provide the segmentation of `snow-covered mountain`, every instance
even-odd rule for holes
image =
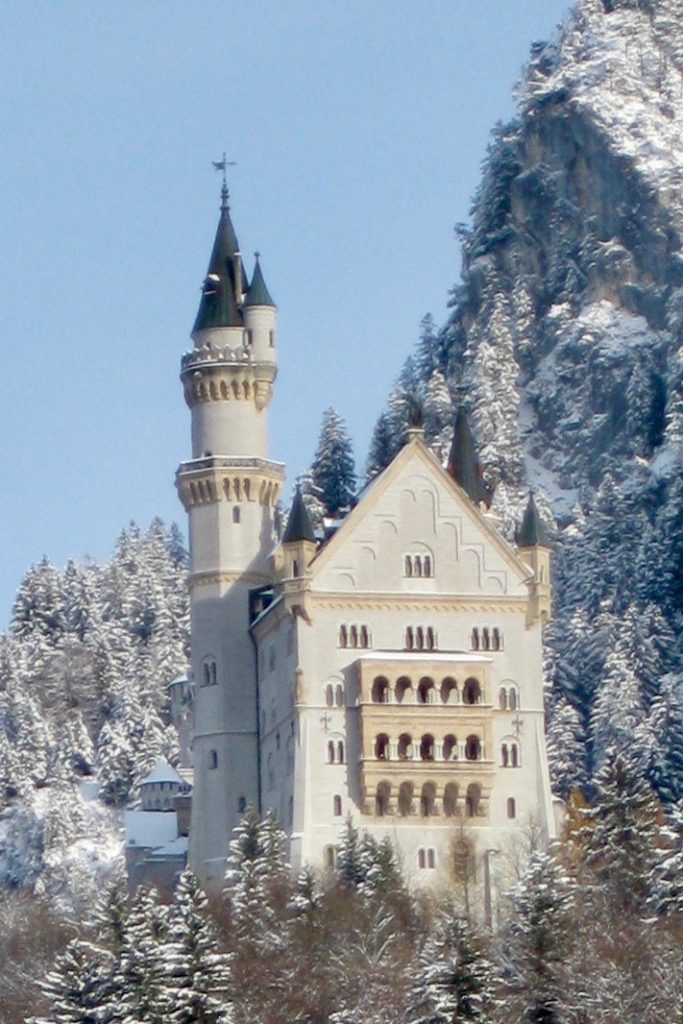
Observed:
[[[510,531],[531,484],[557,525],[556,618],[548,637],[551,742],[557,787],[564,793],[594,774],[610,744],[631,748],[665,800],[683,796],[683,712],[678,701],[683,587],[683,0],[582,0],[552,42],[534,44],[519,94],[518,117],[494,130],[469,226],[458,225],[463,251],[462,281],[453,289],[449,321],[439,333],[428,326],[403,372],[384,416],[400,426],[405,390],[417,383],[438,420],[427,435],[442,445],[452,406],[463,400],[469,408],[486,473],[497,489],[496,503]],[[379,424],[370,463],[378,462],[383,423]],[[444,377],[451,403],[443,402]]]

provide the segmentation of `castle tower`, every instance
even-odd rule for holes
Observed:
[[[218,227],[192,335],[194,348],[182,357],[181,377],[192,420],[192,458],[180,464],[176,487],[189,518],[192,667],[195,685],[193,758],[194,776],[190,864],[206,886],[221,887],[230,835],[248,805],[260,807],[256,657],[249,631],[250,592],[269,581],[270,557],[274,544],[274,514],[283,479],[283,466],[267,460],[267,411],[277,370],[276,311],[258,262],[249,286],[229,211],[228,192],[224,179]]]
[[[532,493],[530,493],[521,526],[516,536],[519,555],[533,570],[528,616],[530,623],[539,618],[544,624],[551,616],[551,594],[550,571],[551,543],[546,529],[541,519]]]

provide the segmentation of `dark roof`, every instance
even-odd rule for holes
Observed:
[[[315,543],[315,537],[312,525],[299,487],[297,487],[282,540],[283,544],[294,543],[302,541],[307,541]]]
[[[269,306],[274,307],[275,303],[270,295],[263,276],[259,260],[259,255],[257,252],[256,257],[256,262],[251,284],[244,302],[244,306]]]
[[[247,283],[241,263],[238,244],[227,203],[227,194],[224,193],[220,217],[206,277],[202,287],[202,298],[192,332],[208,328],[242,326],[243,322],[236,293],[236,276],[238,264],[242,274],[242,290],[246,290]]]
[[[551,548],[551,541],[547,530],[542,521],[532,494],[530,493],[528,502],[520,528],[516,535],[516,542],[519,548],[527,548],[537,546]]]
[[[460,408],[456,418],[453,439],[447,467],[449,474],[466,492],[476,505],[483,501],[487,507],[491,505],[492,493],[484,480],[474,441],[465,412]]]

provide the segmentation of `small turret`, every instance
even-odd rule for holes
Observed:
[[[316,542],[312,524],[299,487],[297,486],[282,541],[285,558],[285,575],[290,578],[298,578],[304,575],[305,571],[316,551]]]
[[[547,530],[539,514],[532,492],[530,492],[522,523],[516,535],[516,541],[520,557],[533,569],[533,575],[527,620],[528,625],[539,618],[545,623],[550,618],[551,612],[550,559],[551,555],[551,541]]]
[[[448,472],[455,481],[468,495],[478,507],[482,502],[488,509],[492,499],[492,492],[484,480],[482,470],[466,413],[461,408],[457,414],[451,448],[447,468]]]
[[[277,358],[276,339],[276,328],[277,310],[265,282],[260,264],[259,252],[255,256],[256,261],[251,284],[246,294],[242,308],[247,347],[254,369],[254,376],[259,383],[261,394],[264,399],[270,396],[270,387],[275,374]]]

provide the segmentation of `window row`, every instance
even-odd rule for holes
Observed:
[[[342,648],[357,648],[366,649],[371,646],[371,640],[369,631],[366,625],[350,625],[342,624],[339,630],[339,646]]]
[[[434,869],[436,865],[435,848],[419,848],[417,857],[419,869]]]
[[[393,685],[385,676],[378,676],[373,680],[371,698],[374,703],[405,703],[432,704],[436,703],[474,705],[481,704],[483,699],[482,685],[476,677],[469,677],[460,686],[454,677],[446,677],[438,684],[433,678],[426,676],[421,678],[416,687],[409,676],[400,676]]]
[[[407,626],[405,633],[405,650],[428,651],[437,649],[437,638],[436,633],[433,627],[414,626]]]
[[[404,558],[404,573],[406,577],[431,578],[434,574],[434,564],[431,555],[427,554],[407,554]]]
[[[418,794],[412,782],[405,782],[400,785],[396,800],[394,797],[391,782],[380,782],[377,787],[374,800],[374,815],[381,817],[397,814],[403,817],[420,814],[423,818],[442,814],[447,817],[455,817],[462,813],[469,818],[483,816],[484,812],[481,785],[471,782],[464,795],[464,806],[460,805],[459,786],[455,783],[449,783],[444,787],[443,796],[438,801],[436,784],[430,782],[424,783]]]
[[[327,744],[327,764],[345,764],[345,748],[343,740],[329,740]]]
[[[244,336],[244,344],[249,347],[253,346],[254,338],[254,333],[252,329],[248,329],[243,332]],[[275,334],[274,330],[269,330],[269,347],[275,347]]]
[[[464,741],[459,742],[452,733],[444,737],[443,741],[437,742],[432,734],[425,734],[415,741],[410,734],[404,733],[399,736],[397,742],[393,742],[387,734],[382,733],[375,738],[374,755],[377,760],[387,761],[391,760],[452,761],[459,760],[476,761],[484,759],[484,742],[477,734],[470,734]]]
[[[329,683],[326,687],[325,695],[327,708],[335,706],[340,707],[344,706],[344,690],[342,684],[338,683],[335,685]]]
[[[476,627],[472,630],[471,637],[471,649],[474,651],[498,651],[503,649],[503,636],[499,628],[495,627],[491,628],[487,627],[480,628]]]

